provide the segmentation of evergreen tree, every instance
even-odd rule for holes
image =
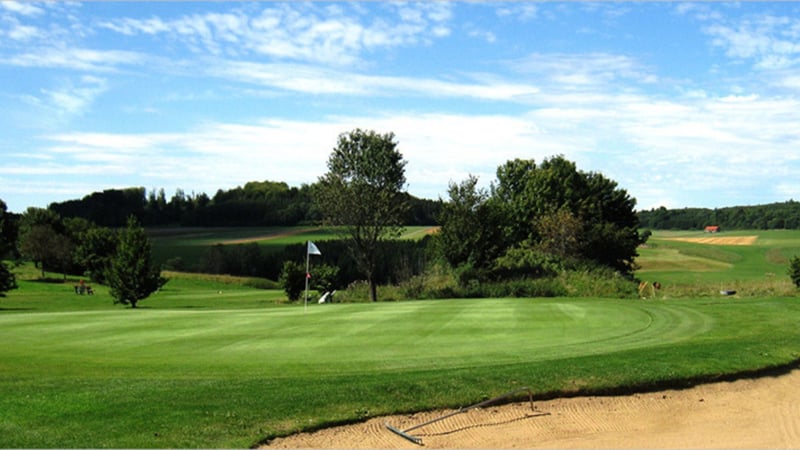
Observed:
[[[119,303],[136,308],[137,303],[146,298],[165,284],[167,280],[160,277],[160,268],[153,263],[150,242],[144,230],[132,215],[128,220],[126,229],[122,230],[119,237],[119,242],[116,253],[111,260],[111,265],[108,275],[108,281],[111,293],[115,304]]]

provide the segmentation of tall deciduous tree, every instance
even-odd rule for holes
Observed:
[[[119,241],[116,253],[111,260],[111,265],[108,275],[108,280],[110,291],[115,303],[119,303],[136,308],[137,303],[146,298],[161,287],[167,281],[160,276],[160,268],[155,265],[152,259],[151,246],[147,236],[137,220],[132,215],[128,220],[126,228],[120,232]]]
[[[452,267],[470,268],[475,271],[480,272],[489,268],[495,258],[502,253],[502,231],[499,212],[492,204],[487,202],[489,196],[486,190],[477,188],[478,177],[471,175],[459,184],[451,182],[448,189],[449,201],[443,205],[439,220],[441,228],[435,237],[438,251]]]
[[[17,286],[14,274],[9,270],[3,261],[3,259],[11,255],[14,251],[17,234],[16,225],[7,211],[7,207],[4,201],[0,200],[0,296],[3,296],[5,292],[16,288]]]
[[[59,233],[49,224],[37,224],[28,229],[22,237],[20,244],[20,250],[24,256],[32,261],[40,268],[42,278],[46,277],[46,270],[51,270],[60,269],[66,279],[66,270],[71,262],[74,245],[68,237]]]
[[[377,289],[374,277],[377,263],[376,258],[379,241],[399,234],[403,216],[407,208],[407,197],[404,192],[406,182],[405,173],[406,162],[399,151],[393,133],[382,134],[357,129],[340,135],[337,144],[327,162],[328,172],[320,178],[316,196],[317,203],[328,224],[342,228],[348,240],[355,259],[368,281],[371,301],[377,301]]]

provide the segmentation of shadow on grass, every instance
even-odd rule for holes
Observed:
[[[787,363],[750,370],[745,370],[728,373],[703,375],[692,377],[662,380],[656,382],[635,384],[607,388],[593,389],[581,389],[573,391],[552,391],[533,395],[533,400],[549,400],[557,398],[567,398],[589,396],[607,396],[630,395],[638,393],[647,393],[673,389],[677,390],[688,389],[703,384],[719,382],[732,382],[744,379],[754,379],[768,377],[780,377],[800,368],[800,359],[796,359]]]
[[[80,281],[78,279],[74,279],[66,278],[68,279],[47,277],[43,278],[40,277],[35,279],[25,280],[30,282],[48,284],[59,284],[76,283]]]

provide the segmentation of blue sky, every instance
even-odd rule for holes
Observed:
[[[498,166],[513,157],[540,160],[560,153],[583,170],[604,173],[637,199],[637,208],[724,207],[800,199],[800,2],[694,3],[660,2],[447,2],[403,3],[377,2],[13,2],[0,0],[0,197],[14,213],[106,189],[136,186],[207,194],[260,180],[284,181],[293,186],[315,182],[326,170],[326,162],[339,134],[358,128],[394,133],[405,158],[409,193],[422,198],[446,198],[447,185],[475,174],[487,188]]]

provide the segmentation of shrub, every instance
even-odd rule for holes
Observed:
[[[614,270],[604,267],[592,267],[590,266],[570,271],[566,271],[560,274],[559,278],[565,290],[565,295],[589,297],[604,297],[608,298],[612,297],[623,298],[638,298],[637,285],[636,281]]]
[[[800,257],[796,256],[790,257],[789,263],[788,274],[790,278],[795,286],[800,287]]]
[[[279,281],[290,301],[298,301],[305,288],[306,276],[304,268],[301,264],[294,261],[286,261],[283,265]]]

